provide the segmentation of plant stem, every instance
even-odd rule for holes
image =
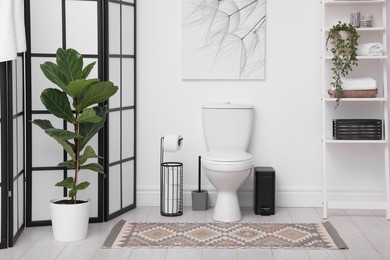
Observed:
[[[79,138],[76,138],[74,139],[75,143],[75,173],[73,185],[73,188],[76,187],[78,179],[79,168],[80,150],[80,142]],[[76,123],[74,124],[75,128],[75,132],[77,136],[78,135],[80,134],[80,123],[78,123],[79,113],[80,112],[76,112]],[[76,204],[77,196],[77,192],[74,196],[74,204]]]

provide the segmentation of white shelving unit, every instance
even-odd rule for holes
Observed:
[[[381,209],[386,210],[386,218],[390,221],[390,184],[389,161],[389,127],[387,63],[387,32],[386,23],[387,19],[386,0],[350,0],[346,1],[330,0],[323,0],[321,3],[323,12],[322,43],[323,41],[322,62],[322,143],[323,165],[323,217],[328,218],[328,208],[353,209]],[[378,96],[375,98],[344,98],[340,100],[340,106],[335,110],[335,98],[330,98],[327,91],[331,86],[332,74],[331,69],[333,65],[331,59],[332,59],[331,52],[327,50],[325,44],[330,28],[339,21],[349,23],[350,17],[350,13],[358,11],[362,14],[370,14],[374,15],[373,27],[367,28],[356,28],[360,36],[359,43],[376,42],[382,42],[385,52],[383,56],[358,56],[358,69],[354,70],[350,75],[356,77],[364,77],[371,76],[376,79],[378,87]],[[362,148],[362,153],[374,146],[378,149],[383,152],[383,180],[385,192],[385,197],[379,201],[375,201],[337,200],[337,196],[331,200],[329,194],[328,180],[332,173],[329,169],[329,149],[336,149],[344,151],[355,151]],[[340,119],[342,118],[374,118],[383,120],[383,140],[334,140],[332,136],[332,119]],[[332,176],[333,180],[339,176]]]

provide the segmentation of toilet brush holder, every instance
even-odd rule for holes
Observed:
[[[201,156],[199,156],[198,159],[198,190],[193,190],[192,193],[192,207],[193,211],[198,211],[207,210],[208,206],[208,192],[205,190],[201,190]]]
[[[207,210],[208,206],[208,192],[205,190],[197,191],[199,190],[192,190],[192,210],[195,211],[202,211]]]

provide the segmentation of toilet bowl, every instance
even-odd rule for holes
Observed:
[[[217,221],[226,222],[238,221],[242,219],[239,203],[237,195],[237,191],[251,173],[254,166],[252,155],[246,152],[250,143],[252,132],[254,109],[252,105],[240,104],[233,104],[228,102],[221,104],[203,104],[202,110],[203,131],[208,152],[202,156],[202,166],[204,173],[217,190],[217,198],[214,210],[213,219]]]
[[[242,216],[237,195],[237,191],[240,187],[250,175],[254,166],[254,163],[251,155],[243,151],[210,151],[202,157],[202,166],[205,174],[217,190],[217,198],[214,210],[213,217],[214,220],[224,222],[232,222],[241,220]]]

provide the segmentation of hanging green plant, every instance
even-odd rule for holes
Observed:
[[[338,24],[334,25],[330,30],[326,42],[326,47],[328,51],[328,43],[329,41],[332,45],[331,51],[333,55],[332,59],[333,65],[332,71],[334,75],[333,75],[331,84],[334,88],[336,100],[336,107],[339,105],[340,99],[342,96],[342,83],[341,77],[347,76],[350,71],[352,71],[353,67],[358,65],[357,53],[358,39],[360,37],[357,32],[356,28],[349,23],[341,23],[339,20]]]

